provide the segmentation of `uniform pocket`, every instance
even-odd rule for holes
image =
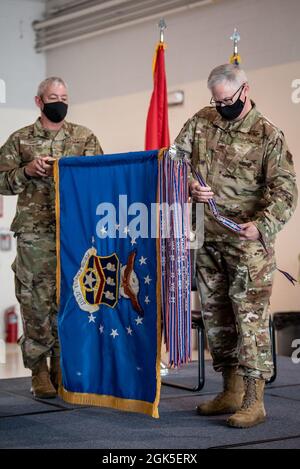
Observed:
[[[201,172],[204,167],[206,167],[207,159],[207,143],[206,138],[198,136],[196,131],[195,138],[195,140],[193,145],[192,156],[192,163],[194,168],[198,168],[196,169]]]
[[[27,311],[30,314],[32,306],[32,300],[33,278],[33,274],[26,269],[21,263],[17,256],[11,267],[15,274],[15,293],[19,303],[22,307],[22,312],[25,316]]]
[[[273,279],[273,275],[276,268],[276,263],[274,249],[273,245],[268,246],[269,253],[267,253],[261,243],[259,242],[248,241],[249,248],[243,258],[243,262],[247,267],[249,275],[250,280],[254,282],[258,281],[265,284],[265,285],[272,284]]]
[[[232,176],[234,176],[241,181],[244,181],[248,183],[252,183],[260,178],[262,174],[262,152],[248,148],[240,151],[236,150],[233,153],[232,158],[226,167],[226,171]]]
[[[64,155],[75,156],[80,156],[84,155],[85,150],[86,146],[86,139],[81,138],[83,139],[78,138],[67,142],[64,152]]]
[[[41,141],[33,140],[28,139],[30,140],[21,140],[20,143],[20,153],[22,161],[27,164],[29,162],[33,160],[38,157],[47,156],[49,156],[49,145],[43,145]]]
[[[207,143],[206,138],[202,137],[198,137],[197,140],[197,144],[198,150],[200,157],[205,156],[207,149]]]

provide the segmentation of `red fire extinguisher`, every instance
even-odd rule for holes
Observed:
[[[18,338],[18,318],[16,312],[15,307],[9,307],[5,312],[5,318],[6,338],[6,342],[9,343],[16,343]]]

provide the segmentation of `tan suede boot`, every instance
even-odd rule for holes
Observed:
[[[224,369],[223,373],[223,392],[219,394],[213,399],[209,401],[203,403],[197,406],[197,413],[200,415],[218,415],[230,413],[235,412],[240,409],[243,401],[244,391],[243,381],[243,377],[237,374],[237,368],[233,367],[229,367]]]
[[[50,378],[53,385],[56,390],[58,390],[59,386],[60,385],[62,381],[62,377],[60,365],[60,358],[58,357],[51,357],[50,360]]]
[[[243,401],[242,408],[229,418],[227,422],[229,426],[233,427],[242,428],[248,428],[264,422],[266,418],[266,410],[265,412],[263,397],[264,399],[264,393],[265,381],[261,379],[250,378],[244,377],[245,391],[245,396]]]
[[[36,367],[32,371],[32,383],[31,392],[35,398],[45,399],[52,398],[56,397],[56,391],[52,384],[50,380],[48,367],[46,359],[44,356],[39,362]]]

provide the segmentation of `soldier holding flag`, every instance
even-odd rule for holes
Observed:
[[[15,273],[15,286],[17,299],[20,303],[24,332],[19,341],[23,355],[24,367],[32,369],[32,392],[36,398],[50,398],[56,396],[60,372],[59,363],[59,344],[57,330],[56,279],[56,253],[55,194],[52,163],[55,159],[69,155],[73,156],[102,154],[102,149],[95,135],[88,128],[65,121],[68,108],[68,91],[65,83],[60,77],[51,77],[44,80],[39,86],[35,102],[42,113],[35,123],[13,133],[0,149],[0,195],[18,195],[17,211],[11,227],[17,239],[17,255],[12,267]],[[46,357],[51,356],[50,375],[48,369]]]
[[[207,183],[205,187],[191,177],[189,188],[194,201],[205,204],[205,239],[203,247],[196,252],[196,272],[206,332],[215,370],[223,373],[224,390],[214,400],[200,404],[197,409],[200,415],[233,414],[227,422],[231,426],[244,428],[255,425],[265,420],[266,414],[263,401],[265,381],[272,377],[273,367],[268,320],[268,310],[275,269],[274,244],[276,235],[284,226],[295,210],[297,199],[297,190],[292,156],[288,149],[283,132],[261,114],[250,97],[250,89],[246,75],[237,63],[238,56],[236,52],[232,63],[219,66],[212,70],[208,79],[208,87],[212,93],[211,106],[202,109],[186,122],[175,142],[177,148],[189,155],[193,166]],[[234,233],[219,223],[210,211],[208,202],[213,200],[221,214],[239,224],[239,233]]]

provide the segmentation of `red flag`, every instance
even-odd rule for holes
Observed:
[[[168,119],[168,112],[167,91],[165,67],[164,52],[165,47],[164,43],[160,42],[156,49],[153,68],[154,82],[154,87],[148,112],[146,127],[145,150],[150,150],[159,149],[163,147],[169,147],[170,143]]]

